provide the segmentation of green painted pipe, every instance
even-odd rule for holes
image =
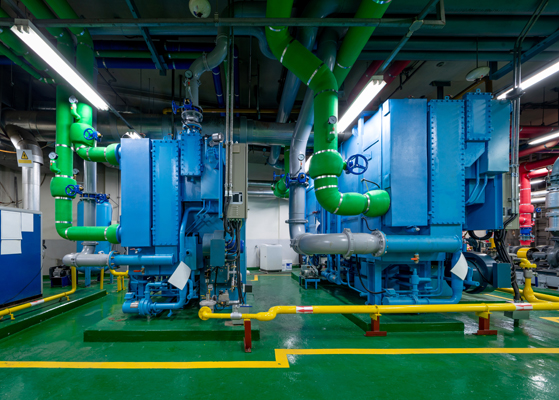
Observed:
[[[52,12],[42,0],[22,0],[22,2],[31,13],[38,19],[55,19],[56,17]],[[72,39],[68,33],[62,28],[47,28],[47,31],[55,37],[59,46],[58,50],[62,51],[61,45],[66,46],[71,49],[71,60],[74,56],[73,47],[73,43]],[[66,53],[70,55],[70,52]]]
[[[108,58],[130,58],[151,59],[152,57],[150,51],[128,51],[106,50],[98,50],[94,52],[97,57]],[[172,53],[166,53],[162,55],[168,59],[196,59],[202,56],[204,52],[176,52]]]
[[[355,193],[341,193],[338,188],[338,178],[346,166],[344,161],[338,151],[337,125],[338,115],[338,81],[333,73],[325,64],[291,36],[286,26],[272,26],[266,28],[266,35],[269,46],[275,56],[286,68],[292,72],[315,93],[314,104],[314,152],[308,174],[315,180],[314,184],[317,200],[326,211],[339,215],[357,215],[362,213],[368,217],[374,217],[383,215],[388,211],[390,204],[389,194],[383,190],[376,190],[370,191],[365,194]],[[268,0],[266,17],[271,18],[290,18],[293,0]],[[374,0],[364,0],[369,5],[359,7],[372,12],[376,7],[385,10],[385,6],[377,4]],[[355,47],[355,59],[363,49]],[[349,54],[349,50],[345,50],[345,54]],[[344,56],[345,60],[350,56]]]
[[[344,82],[351,69],[373,33],[376,27],[351,27],[346,34],[338,52],[333,72],[339,86]],[[381,19],[390,3],[378,4],[376,0],[363,0],[354,18],[376,18]]]
[[[279,198],[289,198],[289,189],[286,185],[286,178],[289,173],[289,163],[290,149],[286,148],[284,152],[284,160],[286,160],[285,165],[285,176],[279,179],[279,181],[272,184],[271,188],[275,196]]]

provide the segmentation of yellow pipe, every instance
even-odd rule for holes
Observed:
[[[537,311],[550,310],[559,310],[559,305],[551,302],[534,304],[526,303],[459,304],[423,305],[393,305],[389,306],[377,305],[329,306],[276,306],[269,309],[268,312],[262,312],[255,314],[247,314],[233,313],[233,319],[256,319],[260,321],[268,321],[272,320],[279,314],[369,314],[372,316],[384,314],[419,313],[473,312],[479,314],[487,314],[491,312],[502,311],[531,310]],[[231,319],[232,314],[218,313],[214,313],[207,307],[202,307],[199,311],[199,317],[203,320],[212,319]]]
[[[103,290],[104,278],[104,268],[101,268],[100,275],[100,290]]]
[[[536,299],[549,301],[552,302],[559,302],[559,297],[540,293],[533,292],[533,289],[531,290]],[[501,288],[503,289],[498,289],[498,291],[511,294],[515,294],[513,289]],[[524,295],[524,290],[519,291],[521,295]],[[525,288],[526,289],[527,284]],[[527,279],[526,282],[527,283]]]
[[[128,270],[123,272],[119,272],[112,270],[114,269],[109,269],[109,271],[112,275],[117,277],[117,292],[124,290],[124,278],[129,276],[128,275]]]
[[[69,295],[75,293],[77,286],[76,268],[71,266],[72,287],[70,291],[62,293],[42,299],[2,310],[0,310],[0,318],[6,315],[10,315],[11,319],[14,319],[13,313],[18,311],[32,307],[47,302],[65,297],[69,300]]]

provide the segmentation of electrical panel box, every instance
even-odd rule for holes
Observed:
[[[234,144],[232,150],[232,167],[233,179],[232,198],[228,210],[228,218],[232,219],[239,218],[246,218],[247,214],[247,200],[248,178],[248,151],[246,144]]]

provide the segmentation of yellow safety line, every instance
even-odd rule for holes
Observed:
[[[0,361],[0,368],[26,368],[49,369],[236,369],[257,368],[262,369],[291,368],[287,355],[435,355],[458,354],[559,354],[559,348],[412,348],[408,349],[275,349],[275,361],[225,361],[203,362],[62,362],[40,361]]]
[[[554,322],[559,323],[559,317],[540,317],[541,319],[548,320]]]
[[[491,294],[486,294],[484,295],[489,296],[502,299],[506,300],[511,301],[514,299],[512,298],[507,298]]]
[[[258,281],[258,275],[254,275],[254,279],[252,280],[249,281]]]

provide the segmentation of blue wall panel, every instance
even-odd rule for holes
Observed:
[[[153,245],[159,246],[178,245],[178,240],[180,219],[179,180],[179,146],[176,141],[168,140],[161,140],[159,141],[153,141],[152,148],[153,212]]]
[[[151,162],[151,139],[122,139],[121,144],[121,188],[122,192],[121,205],[121,244],[125,247],[132,246],[136,247],[151,246],[151,238],[152,194],[151,181],[152,177]]]
[[[0,309],[3,305],[16,302],[21,300],[39,296],[42,294],[41,251],[42,251],[41,232],[41,213],[33,214],[33,232],[21,232],[21,254],[8,254],[0,255]],[[6,211],[20,213],[23,211],[13,208],[1,208]],[[0,225],[2,216],[0,211]]]

